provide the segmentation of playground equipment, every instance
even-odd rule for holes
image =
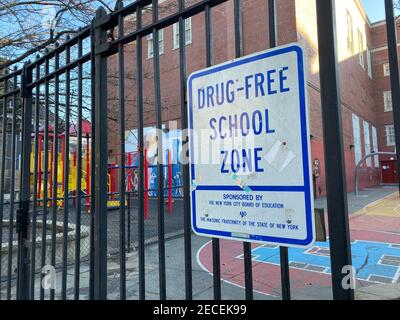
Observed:
[[[57,207],[63,207],[64,192],[65,184],[65,152],[65,134],[59,134],[58,139],[60,152],[57,153],[57,170],[55,170],[54,156],[54,127],[48,125],[48,160],[49,158],[47,177],[48,185],[44,186],[44,177],[45,171],[43,158],[45,157],[44,144],[45,133],[44,127],[39,128],[38,137],[37,181],[34,181],[34,152],[31,153],[31,188],[36,184],[38,199],[43,199],[45,187],[48,191],[48,197],[49,201],[47,205],[52,207],[53,191],[53,180],[57,178]],[[81,191],[86,195],[90,195],[90,124],[86,121],[82,121],[82,138],[86,141],[84,158],[86,165],[85,169],[82,167]],[[68,155],[69,174],[68,179],[68,194],[76,194],[77,176],[77,155],[76,150]],[[73,138],[78,130],[72,125],[69,131],[69,136]],[[88,209],[90,205],[90,201],[89,197],[85,197],[85,204]],[[43,205],[42,201],[38,201],[39,206]],[[56,172],[57,177],[54,176]]]
[[[57,155],[57,170],[55,170],[54,155],[54,127],[49,124],[48,131],[48,159],[47,186],[44,185],[44,177],[45,173],[44,162],[45,153],[44,148],[44,143],[45,133],[44,127],[39,128],[38,139],[37,182],[34,181],[34,152],[31,153],[31,188],[37,183],[38,205],[43,207],[43,201],[45,187],[48,191],[48,200],[47,205],[52,207],[53,193],[53,180],[57,178],[57,201],[56,205],[59,207],[64,207],[64,192],[71,196],[74,207],[76,205],[77,185],[77,149],[73,150],[74,146],[71,142],[69,151],[65,150],[65,133],[58,135],[59,151]],[[90,141],[91,125],[87,120],[82,120],[82,138],[84,142],[84,148],[82,162],[86,165],[82,165],[81,172],[81,195],[85,202],[84,206],[88,212],[90,208]],[[114,187],[114,183],[115,178],[108,174],[108,192],[111,193],[115,192]],[[76,125],[72,125],[69,130],[69,137],[73,139],[77,137],[77,130]],[[68,186],[68,190],[65,190],[65,166],[69,164]],[[109,201],[109,208],[119,207],[119,200],[113,199]],[[65,162],[66,156],[65,156],[68,151],[67,163]]]
[[[66,150],[65,133],[59,134],[58,137],[59,152],[57,154],[57,171],[55,168],[54,142],[55,142],[54,128],[49,124],[48,131],[48,159],[47,184],[45,187],[44,180],[45,175],[44,160],[45,156],[44,145],[45,132],[44,127],[39,128],[38,137],[37,181],[34,181],[35,162],[34,161],[34,152],[31,153],[31,188],[36,187],[37,192],[38,206],[43,206],[44,190],[48,190],[47,195],[47,207],[53,206],[53,188],[54,178],[57,182],[56,207],[64,207],[64,195],[66,191],[68,195],[68,199],[72,199],[72,206],[76,206],[77,184],[77,154],[76,145],[70,141],[69,150]],[[90,145],[91,124],[86,120],[82,120],[82,139],[83,144],[81,176],[81,198],[84,202],[83,206],[89,213],[90,209],[90,174],[91,170]],[[146,220],[149,218],[149,197],[157,195],[157,185],[155,176],[157,171],[157,165],[149,165],[146,148],[144,151],[144,216]],[[126,188],[125,192],[129,195],[135,195],[138,190],[138,168],[137,158],[138,152],[126,152],[126,166],[122,168],[125,170]],[[174,168],[172,163],[173,151],[167,149],[167,164],[165,174],[166,180],[164,184],[167,199],[166,202],[168,214],[172,214],[173,210],[173,191],[177,186],[173,187],[174,173],[179,171],[178,167]],[[119,176],[118,171],[122,169],[114,163],[110,163],[108,167],[108,180],[107,185],[109,198],[107,203],[109,209],[118,209],[121,204],[119,198],[119,192],[116,191],[116,181]],[[69,136],[72,140],[77,138],[77,130],[76,125],[72,125],[69,130]],[[69,164],[68,186],[68,190],[65,190],[65,166]],[[129,205],[130,196],[126,198],[125,206]],[[149,180],[152,181],[151,185],[149,190]],[[179,196],[179,192],[176,192],[175,196]],[[68,152],[68,158],[66,158],[66,152]]]
[[[157,169],[157,165],[149,165],[149,160],[147,156],[147,151],[145,148],[144,153],[144,168],[143,172],[144,186],[144,216],[147,221],[149,214],[149,192],[153,197],[157,196],[157,184],[154,180],[149,189],[149,182],[150,178],[149,173],[156,174]],[[138,165],[134,162],[135,154],[137,159],[138,152],[127,152],[126,157],[127,161],[126,165],[123,169],[125,169],[126,189],[126,193],[133,194],[138,191],[138,182],[135,178],[137,175]],[[165,178],[166,178],[164,189],[167,197],[166,202],[168,214],[173,214],[173,207],[174,199],[173,190],[179,188],[179,186],[173,186],[173,170],[174,166],[172,162],[172,151],[167,149],[167,162]],[[108,172],[111,190],[114,190],[116,171],[121,169],[121,167],[113,163],[108,166],[109,174]],[[175,164],[175,171],[180,170]],[[116,193],[111,193],[111,198],[113,198]]]

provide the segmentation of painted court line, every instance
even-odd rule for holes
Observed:
[[[206,268],[203,264],[200,259],[200,254],[203,249],[213,241],[209,241],[199,248],[196,254],[196,259],[199,266],[206,272],[211,276],[213,276],[213,273]],[[244,289],[246,287],[232,282],[228,280],[226,280],[221,277],[221,281],[239,288]],[[280,296],[277,296],[263,292],[256,290],[252,290],[255,292],[262,295],[272,297],[277,298]]]
[[[372,202],[363,207],[362,211],[368,214],[367,209],[372,206],[376,206],[385,200],[393,196],[393,194],[389,194],[391,195],[388,195],[382,198]]]

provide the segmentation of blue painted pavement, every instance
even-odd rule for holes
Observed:
[[[382,283],[393,283],[399,281],[400,267],[400,245],[388,243],[356,240],[352,244],[352,251],[353,265],[356,270],[356,279]],[[297,269],[314,272],[329,274],[331,273],[329,250],[329,242],[316,242],[314,246],[306,250],[294,248],[289,249],[289,256],[290,266]],[[279,265],[280,261],[279,250],[279,246],[269,246],[267,245],[252,249],[253,261],[264,263]]]

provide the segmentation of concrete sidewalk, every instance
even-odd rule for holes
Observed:
[[[397,191],[399,187],[396,185],[384,185],[371,188],[367,188],[360,191],[358,196],[353,192],[347,194],[349,213],[354,213],[360,210],[367,205],[373,202],[381,199]],[[319,198],[314,200],[315,208],[322,208],[327,209],[327,202],[326,198]]]

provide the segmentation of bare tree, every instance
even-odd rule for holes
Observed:
[[[100,6],[111,12],[115,1],[109,0],[0,0],[0,69],[18,62],[28,57],[35,52],[50,48],[59,40],[63,40],[66,35],[75,33],[78,28],[89,24],[93,17],[96,9]]]

